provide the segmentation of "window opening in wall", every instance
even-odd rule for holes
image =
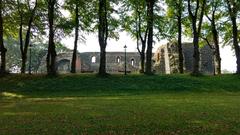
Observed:
[[[134,66],[134,59],[131,59],[131,65]]]
[[[117,63],[120,63],[120,57],[118,55],[117,59]]]
[[[91,59],[92,64],[93,63],[96,63],[96,56],[93,56]]]

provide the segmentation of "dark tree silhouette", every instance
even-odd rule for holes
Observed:
[[[199,44],[199,40],[201,32],[202,23],[203,21],[204,11],[205,11],[204,9],[206,5],[206,0],[200,1],[201,0],[196,0],[196,5],[193,13],[193,9],[191,0],[188,0],[188,8],[189,16],[191,21],[193,34],[194,53],[193,58],[194,56],[193,65],[193,69],[192,74],[194,75],[198,75],[200,73],[199,69],[200,59]],[[199,13],[200,11],[200,15]]]
[[[79,15],[78,11],[79,13],[79,8],[76,0],[75,7],[75,36],[74,47],[72,59],[71,68],[71,73],[76,73],[76,66],[77,52],[78,43],[79,31]]]
[[[37,0],[35,1],[35,5],[33,9],[30,9],[30,6],[28,10],[30,14],[30,15],[28,19],[29,19],[27,25],[27,29],[25,37],[25,41],[23,45],[23,19],[24,15],[23,17],[23,12],[20,5],[20,1],[19,0],[17,1],[18,5],[18,10],[20,18],[20,23],[19,34],[20,46],[21,56],[22,60],[21,73],[25,73],[26,68],[27,54],[30,41],[31,33],[32,24],[34,20],[35,14],[37,7],[38,2]]]
[[[48,46],[47,63],[47,71],[48,75],[56,75],[56,53],[54,39],[54,14],[56,2],[56,0],[49,0],[47,1],[48,11],[48,15],[49,31],[49,41]]]
[[[238,44],[238,32],[237,19],[238,9],[239,11],[237,4],[238,4],[237,1],[233,0],[234,1],[226,0],[227,6],[228,6],[228,10],[232,24],[232,30],[233,40],[233,44],[234,48],[237,61],[236,64],[237,62],[237,69],[236,73],[239,74],[240,74],[240,48]]]
[[[154,10],[155,0],[146,0],[147,4],[147,8],[148,20],[148,38],[147,47],[147,51],[146,56],[147,54],[146,61],[146,69],[145,73],[149,75],[153,74],[152,73],[152,56],[153,40],[153,33],[154,17]]]
[[[0,0],[0,45],[1,61],[0,70],[0,74],[5,74],[6,72],[6,54],[7,50],[4,45],[3,34],[3,2],[4,1]]]
[[[136,22],[137,27],[136,31],[137,35],[136,33],[137,37],[137,49],[140,55],[141,62],[141,66],[140,73],[144,73],[145,71],[145,58],[146,44],[148,32],[148,28],[147,27],[144,33],[144,35],[142,35],[142,24],[141,13],[137,8],[137,18],[136,20],[137,24]],[[140,37],[141,45],[141,49],[138,42],[139,40]]]
[[[179,63],[178,69],[179,67],[179,73],[183,74],[184,73],[184,69],[183,65],[184,67],[183,61],[184,61],[182,49],[182,16],[183,8],[183,4],[182,0],[179,0],[176,2],[177,8],[178,6],[177,11],[178,11],[177,18],[178,34],[178,51],[179,57],[179,61],[178,65]]]
[[[98,15],[99,19],[98,30],[98,37],[100,48],[100,60],[99,75],[101,75],[103,76],[107,74],[106,71],[106,50],[108,35],[108,26],[107,9],[107,1],[105,0],[99,0],[99,8]]]
[[[210,47],[212,50],[213,48],[214,61],[214,65],[215,71],[214,69],[214,74],[216,74],[220,75],[221,73],[221,59],[220,55],[219,38],[219,33],[217,29],[216,22],[216,13],[218,6],[217,1],[212,1],[210,4],[212,9],[211,12],[210,17],[207,12],[206,16],[210,22],[211,23],[211,27],[212,37],[214,45],[210,45],[209,40],[208,42],[206,37],[205,39]]]

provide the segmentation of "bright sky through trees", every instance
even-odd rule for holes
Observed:
[[[136,41],[135,41],[125,32],[121,32],[120,37],[121,38],[117,41],[112,39],[111,40],[110,39],[107,47],[107,51],[116,51],[120,52],[124,50],[123,46],[126,44],[128,46],[127,51],[132,52],[137,52],[136,45]],[[227,70],[232,72],[235,71],[236,64],[236,59],[235,59],[233,51],[231,50],[231,46],[227,46],[223,48],[221,48],[222,66],[223,71],[224,70]],[[99,52],[99,45],[98,41],[97,36],[96,34],[88,34],[90,35],[86,36],[86,40],[85,43],[80,43],[78,49],[79,52],[90,52],[94,51]],[[73,45],[74,39],[73,37],[67,37],[62,40],[62,43],[71,49],[73,49]],[[154,45],[153,52],[155,52],[158,47],[163,44],[167,43],[167,41],[162,41],[160,42],[159,42]]]
[[[136,41],[133,39],[131,37],[127,32],[119,32],[120,37],[119,40],[111,39],[108,41],[107,50],[109,52],[119,52],[124,51],[124,50],[123,46],[126,44],[128,48],[127,49],[128,52],[137,52],[137,48]],[[221,50],[222,66],[222,70],[227,70],[231,72],[235,72],[236,70],[236,58],[235,58],[233,50],[232,51],[231,46],[227,46],[223,48],[221,46]],[[99,44],[97,36],[97,31],[96,33],[86,34],[85,35],[86,39],[84,43],[79,43],[78,51],[81,52],[98,52],[100,51]],[[63,39],[62,38],[62,43],[66,46],[71,49],[73,49],[74,41],[74,36],[72,35],[71,37],[67,37]],[[167,43],[167,40],[163,40],[159,42],[154,43],[153,52],[155,52],[159,46],[160,47],[162,45]],[[67,11],[63,10],[62,11],[63,15],[65,16],[69,16],[69,14]],[[183,39],[183,42],[192,42],[192,38],[188,41],[187,39]]]

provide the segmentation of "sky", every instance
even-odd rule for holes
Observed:
[[[136,41],[133,40],[130,35],[125,32],[121,32],[120,35],[120,37],[118,41],[112,39],[108,40],[108,44],[106,49],[108,53],[109,52],[123,52],[124,50],[124,45],[127,45],[127,51],[130,52],[137,52],[136,45]],[[227,70],[231,72],[235,72],[236,70],[236,58],[235,58],[233,50],[231,50],[231,46],[227,46],[221,49],[222,66],[222,70]],[[78,51],[81,52],[98,52],[100,51],[97,34],[90,34],[86,36],[86,38],[85,43],[79,43],[78,47]],[[62,40],[62,43],[68,47],[68,48],[73,49],[74,39],[73,37],[67,37]],[[168,42],[164,40],[160,42],[158,42],[156,43],[153,48],[153,52],[155,52],[156,51],[158,47],[167,43]]]

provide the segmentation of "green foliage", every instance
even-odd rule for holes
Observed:
[[[211,0],[213,1],[208,1],[206,9],[205,14],[207,21],[206,21],[203,23],[201,36],[207,40],[208,40],[209,43],[213,43],[213,37],[212,28],[212,24],[210,23],[214,23],[215,26],[218,33],[219,34],[221,34],[223,31],[225,34],[225,30],[223,30],[224,28],[222,24],[224,19],[225,19],[224,15],[227,13],[222,12],[224,4],[222,0]],[[200,41],[203,42],[205,44],[207,44],[205,40],[204,41]],[[225,36],[224,36],[224,38],[228,38]],[[223,39],[225,40],[227,39]]]
[[[230,14],[231,14],[228,9],[227,7],[227,3],[226,0],[224,0],[222,6],[223,4],[223,10],[227,12],[223,13],[223,19],[221,21],[221,27],[219,28],[221,31],[221,35],[223,38],[223,44],[224,46],[228,45],[232,45],[233,44],[233,40],[232,27],[231,18]],[[240,8],[238,8],[240,4],[237,0],[234,0],[229,2],[231,3],[235,2],[237,5],[235,7],[235,15],[238,20],[239,20],[240,14]],[[239,26],[240,25],[239,21],[237,21],[237,25]],[[240,42],[240,39],[239,40]]]
[[[5,40],[5,44],[8,51],[7,56],[7,65],[8,69],[12,72],[14,71],[14,69],[19,69],[21,66],[21,56],[19,48],[19,42],[16,40],[12,38],[9,38]],[[47,54],[47,44],[42,42],[34,41],[33,41],[32,45],[33,45],[31,50],[32,50],[31,56],[32,58],[32,71],[36,73],[39,69],[42,63],[41,63],[43,59]],[[69,49],[67,48],[62,44],[58,42],[55,43],[56,47],[56,52],[59,53],[65,52],[69,52]],[[27,55],[28,56],[28,60],[26,64],[28,68],[29,64],[29,51]],[[17,71],[19,70],[15,70]]]
[[[181,17],[181,19],[183,30],[183,34],[189,36],[191,36],[192,35],[191,30],[190,22],[189,22],[187,10],[186,3],[183,2],[185,1],[179,0],[165,0],[166,6],[167,4],[167,9],[166,14],[164,17],[165,23],[162,24],[166,25],[162,27],[165,28],[163,31],[164,35],[165,33],[165,38],[167,38],[169,40],[173,40],[177,38],[178,30],[178,26],[177,21],[178,17]]]
[[[147,19],[148,21],[146,0],[125,0],[121,1],[117,0],[107,0],[107,12],[109,35],[110,38],[119,39],[119,32],[126,31],[130,34],[133,39],[137,39],[137,35],[144,35],[147,28]],[[79,8],[80,36],[82,41],[84,41],[84,34],[91,32],[96,32],[98,28],[98,0],[66,0],[60,1],[58,0],[55,9],[54,27],[56,34],[56,41],[59,42],[63,37],[72,35],[75,24],[74,19],[76,18],[74,11],[76,4]],[[154,9],[154,34],[155,40],[168,39],[171,41],[176,40],[177,34],[177,22],[176,17],[180,15],[182,18],[184,38],[192,38],[193,36],[191,23],[186,9],[187,9],[186,1],[182,0],[166,0],[164,1],[156,1]],[[34,4],[34,1],[24,0],[19,0],[20,3],[17,3],[17,0],[3,0],[4,39],[12,38],[15,40],[19,40],[19,34],[20,14],[22,14],[23,20],[23,35],[26,34],[27,23],[31,14],[31,10]],[[224,45],[232,44],[232,31],[229,14],[227,9],[226,0],[214,0],[210,1],[207,1],[207,7],[204,9],[205,15],[210,17],[215,7],[217,7],[215,17],[216,23],[220,36],[223,40]],[[38,0],[38,5],[33,23],[31,38],[32,41],[41,40],[45,42],[48,27],[47,20],[48,22],[47,5],[48,0]],[[208,20],[206,16],[203,20],[204,20],[202,32],[200,33],[201,37],[205,37],[212,43],[212,35],[210,22]],[[239,2],[236,0],[230,0],[231,3],[236,2],[236,14],[238,26],[240,26],[239,19],[240,21]],[[195,13],[196,4],[196,0],[191,0],[192,4],[191,5],[192,12]],[[141,21],[141,30],[140,34],[137,34],[137,22]],[[71,16],[64,16],[62,12],[67,12]],[[200,41],[200,45],[205,45],[204,41]],[[200,0],[200,6],[203,1],[204,0]],[[16,58],[15,54],[11,54]],[[200,12],[196,15],[199,16]],[[240,33],[239,35],[239,41],[240,39]],[[12,48],[11,46],[7,48]]]
[[[63,9],[67,11],[64,12],[69,12],[70,14],[70,16],[64,18],[61,22],[61,26],[67,34],[71,34],[73,30],[75,27],[75,21],[76,15],[75,17],[75,12],[76,4],[79,8],[79,19],[78,17],[80,30],[83,34],[83,32],[89,32],[94,31],[91,29],[93,29],[91,25],[93,24],[94,15],[93,12],[93,6],[92,2],[94,1],[76,0],[65,0],[65,2],[63,5]]]
[[[17,36],[18,28],[17,30],[18,25],[16,25],[16,20],[18,19],[14,18],[17,16],[13,16],[13,14],[15,11],[15,0],[2,0],[3,8],[3,23],[4,33],[4,37],[5,39],[10,36],[11,37],[16,38]],[[12,23],[9,23],[10,22]]]
[[[18,71],[21,66],[21,54],[19,49],[19,45],[18,41],[13,39],[14,38],[8,38],[5,43],[8,51],[7,56],[7,65],[8,69],[12,72],[20,71]],[[32,51],[32,70],[36,73],[40,65],[42,58],[46,55],[47,51],[47,45],[45,44],[39,43],[35,43],[37,44],[33,44]],[[30,54],[28,52],[27,56],[28,56],[27,66],[28,68],[29,62],[29,56]],[[15,70],[17,71],[14,71]]]
[[[138,33],[137,32],[138,23],[141,23],[141,29],[142,33],[140,34],[144,34],[145,31],[147,27],[147,16],[146,1],[144,0],[124,0],[121,9],[121,27],[126,31],[132,36],[132,38],[136,39]]]
[[[8,51],[6,58],[7,69],[9,69],[13,68],[17,66],[18,67],[20,67],[21,63],[21,55],[20,53],[18,41],[14,40],[11,38],[7,38],[4,43]]]

